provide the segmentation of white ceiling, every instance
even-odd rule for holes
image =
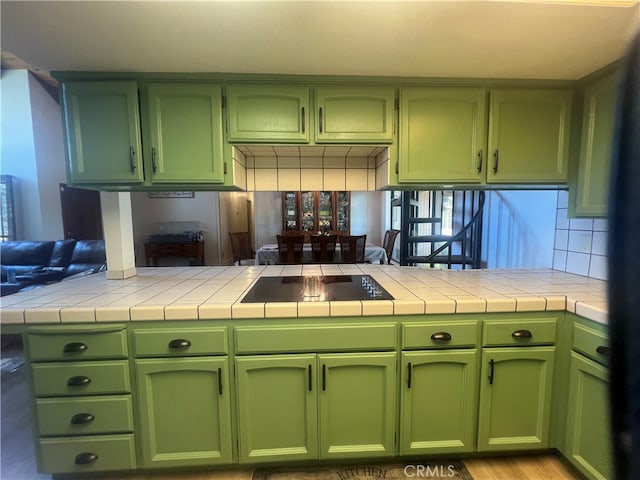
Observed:
[[[1,0],[1,49],[44,71],[72,71],[211,72],[311,74],[550,79],[579,79],[621,57],[633,33],[640,26],[640,2],[636,0],[595,0],[586,4],[578,0],[528,2],[524,1],[444,0],[400,1],[154,1],[17,1]]]

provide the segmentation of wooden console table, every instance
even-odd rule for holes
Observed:
[[[156,259],[160,257],[167,257],[171,256],[193,258],[195,261],[195,265],[204,265],[204,242],[182,242],[180,243],[144,243],[145,249],[146,264],[152,266],[157,266]]]

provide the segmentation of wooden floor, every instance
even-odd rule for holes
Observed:
[[[1,443],[0,447],[1,461],[0,480],[31,480],[50,479],[52,476],[39,474],[35,466],[25,367],[21,367],[16,372],[3,374],[1,378]],[[581,478],[576,474],[559,458],[554,455],[539,455],[469,459],[463,461],[475,480],[574,480]],[[100,477],[106,479],[143,480],[251,480],[252,470],[246,469],[218,470],[214,472],[197,472],[161,474],[119,474]]]

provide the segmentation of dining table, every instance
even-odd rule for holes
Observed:
[[[279,259],[277,244],[264,244],[257,249],[255,256],[255,265],[268,265],[277,264]],[[387,263],[387,258],[386,251],[380,246],[368,242],[365,246],[365,263],[376,263],[383,264]],[[303,263],[313,263],[312,258],[311,243],[305,243],[303,247]],[[341,254],[340,243],[336,244],[334,263],[339,263],[341,260]]]

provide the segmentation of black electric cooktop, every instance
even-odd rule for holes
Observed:
[[[328,301],[375,300],[393,300],[394,298],[369,275],[344,275],[328,276],[296,276],[274,277],[260,277],[244,297],[240,303]]]

